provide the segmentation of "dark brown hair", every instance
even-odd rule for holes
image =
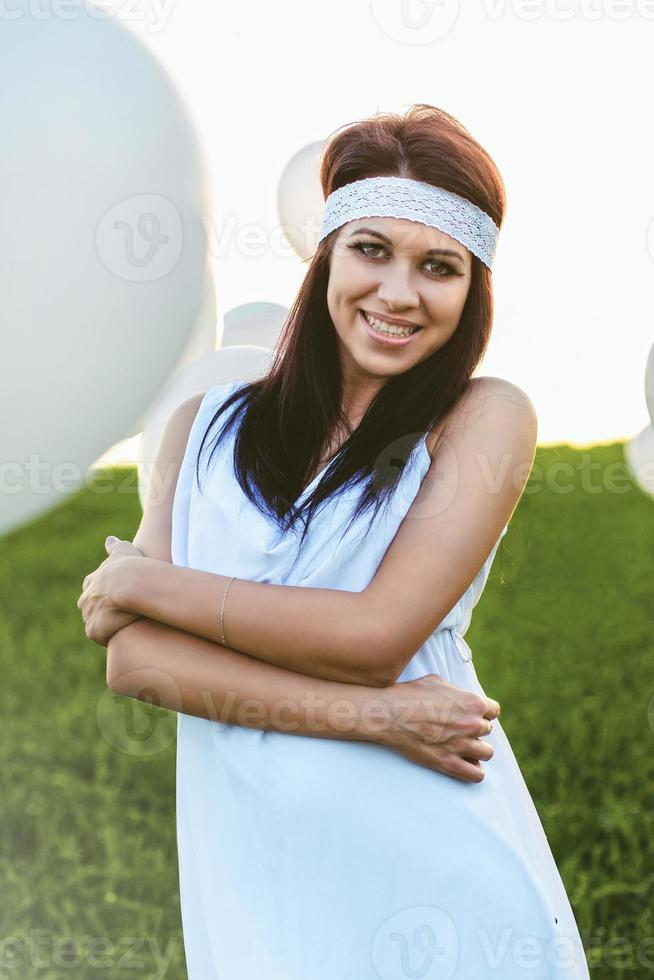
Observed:
[[[470,287],[457,329],[445,345],[404,373],[391,377],[373,398],[360,422],[352,432],[341,412],[342,389],[335,328],[328,311],[327,292],[330,253],[340,229],[336,229],[319,244],[280,334],[267,375],[259,380],[239,387],[221,404],[206,430],[198,456],[198,463],[209,432],[222,413],[238,403],[215,440],[214,451],[240,417],[234,448],[234,472],[245,495],[281,527],[291,528],[301,514],[304,521],[302,544],[312,516],[323,501],[345,486],[365,483],[351,520],[375,503],[375,511],[392,493],[403,471],[397,465],[398,452],[405,463],[415,446],[469,387],[471,377],[487,348],[493,316],[492,272],[473,254]],[[347,183],[366,177],[394,175],[424,181],[459,194],[485,211],[501,227],[505,209],[504,183],[492,159],[458,120],[442,110],[423,103],[411,107],[405,114],[383,113],[342,127],[331,136],[321,157],[320,178],[324,197]],[[296,507],[308,475],[314,471],[331,436],[343,426],[350,434],[309,495]],[[391,445],[393,459],[386,459]]]

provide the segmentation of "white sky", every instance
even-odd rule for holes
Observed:
[[[508,207],[494,266],[495,322],[489,349],[478,373],[502,376],[525,388],[539,414],[539,442],[591,443],[632,437],[649,422],[644,394],[645,363],[654,337],[654,180],[654,142],[649,95],[653,89],[654,0],[486,0],[465,6],[453,0],[334,0],[323,7],[298,0],[226,3],[203,0],[115,0],[118,18],[139,36],[176,80],[204,141],[213,180],[214,230],[219,240],[227,215],[236,216],[235,227],[213,256],[220,315],[243,303],[265,300],[290,306],[305,272],[297,256],[273,248],[259,258],[245,255],[238,241],[239,229],[253,224],[265,228],[267,241],[278,233],[276,197],[279,178],[289,158],[308,143],[325,140],[334,129],[383,109],[401,111],[417,101],[440,106],[458,117],[495,159],[507,187]],[[126,461],[134,457],[136,439],[115,447]]]

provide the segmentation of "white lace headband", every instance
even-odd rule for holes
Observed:
[[[423,181],[395,176],[385,176],[359,179],[336,189],[326,199],[319,240],[320,241],[337,228],[354,219],[362,217],[388,217],[405,218],[423,223],[444,232],[462,244],[490,268],[492,268],[499,228],[488,214],[462,196]]]

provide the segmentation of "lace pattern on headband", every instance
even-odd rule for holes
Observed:
[[[494,258],[499,228],[488,214],[465,198],[439,187],[410,178],[390,177],[373,177],[352,182],[332,192],[326,200],[319,241],[343,224],[360,217],[395,217],[418,221],[441,230],[462,244],[491,269]]]

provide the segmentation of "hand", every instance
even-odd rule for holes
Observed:
[[[106,647],[113,635],[125,626],[141,617],[120,607],[120,586],[124,584],[126,571],[131,568],[135,557],[145,558],[142,552],[130,542],[121,540],[111,536],[104,543],[110,556],[102,562],[95,571],[86,576],[83,581],[83,591],[78,600],[77,607],[81,610],[85,625],[86,636],[101,646]]]
[[[388,714],[377,740],[413,761],[445,774],[471,782],[481,782],[485,776],[479,761],[489,761],[494,753],[493,748],[481,739],[492,730],[492,720],[500,715],[500,703],[481,694],[453,685],[438,674],[430,674],[415,680],[397,683],[383,690],[382,698],[388,707]]]

